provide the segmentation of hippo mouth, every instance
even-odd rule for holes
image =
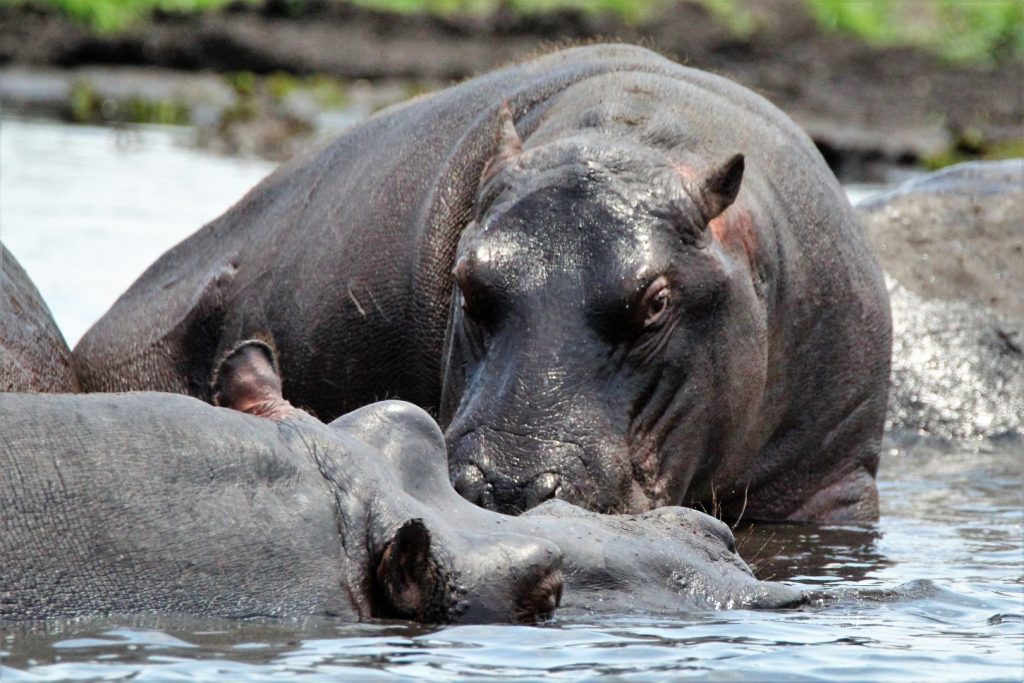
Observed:
[[[541,473],[533,479],[517,485],[497,485],[494,481],[487,478],[481,468],[471,463],[464,463],[456,467],[452,482],[454,487],[459,494],[475,505],[506,514],[517,515],[546,501],[554,498],[565,499],[570,490],[563,482],[562,476],[558,472],[546,471]]]
[[[587,483],[598,480],[591,471],[584,447],[578,443],[561,439],[528,436],[489,427],[479,427],[460,433],[446,435],[450,456],[450,474],[452,485],[463,498],[481,507],[504,514],[517,515],[552,499],[562,499],[589,507],[597,505],[597,491]],[[518,447],[524,438],[537,447],[526,451]],[[525,468],[524,463],[535,462],[535,467]]]

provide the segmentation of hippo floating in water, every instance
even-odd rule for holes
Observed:
[[[48,308],[34,285],[10,252],[0,243],[0,392],[73,392],[77,390],[77,383],[72,369],[71,352],[56,325]]]
[[[862,522],[877,517],[876,467],[885,412],[890,361],[890,319],[883,277],[842,190],[807,136],[763,98],[723,78],[680,66],[642,48],[600,44],[549,54],[381,112],[318,152],[280,168],[229,211],[156,261],[74,349],[80,378],[89,391],[157,389],[208,398],[210,362],[240,339],[268,330],[280,352],[287,398],[326,419],[381,398],[402,397],[438,414],[450,450],[450,476],[463,496],[490,509],[517,513],[555,496],[597,511],[645,511],[667,503],[702,506],[728,518]]]
[[[443,437],[435,422],[418,407],[394,401],[370,405],[326,425],[284,402],[271,350],[260,342],[245,342],[225,359],[215,379],[215,400],[243,412],[212,407],[189,397],[156,393],[74,396],[0,394],[0,621],[155,611],[236,617],[322,614],[353,618],[398,617],[426,621],[528,621],[551,614],[561,596],[564,564],[571,604],[579,608],[680,610],[713,607],[777,607],[801,602],[800,592],[780,584],[757,581],[735,551],[732,534],[724,524],[692,509],[666,508],[635,517],[593,515],[562,502],[517,519],[478,508],[459,496],[448,482]]]
[[[914,179],[882,194],[867,198],[857,208],[888,275],[894,322],[893,379],[889,421],[892,427],[923,432],[945,438],[972,438],[1024,431],[1024,205],[1024,159],[964,163]]]

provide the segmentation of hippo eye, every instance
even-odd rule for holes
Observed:
[[[644,316],[644,326],[648,328],[657,325],[663,321],[670,307],[671,301],[671,290],[668,281],[665,277],[659,277],[646,289],[641,305],[641,310]]]

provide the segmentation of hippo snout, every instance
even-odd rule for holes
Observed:
[[[477,465],[463,464],[455,470],[452,482],[455,489],[460,495],[475,505],[508,513],[517,513],[534,507],[548,500],[558,497],[562,490],[562,480],[560,475],[554,472],[543,472],[534,478],[519,486],[500,483],[496,486]]]

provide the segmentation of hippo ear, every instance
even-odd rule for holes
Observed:
[[[745,164],[744,156],[740,154],[735,154],[723,164],[714,170],[703,179],[696,190],[694,198],[702,214],[706,224],[726,210],[735,200],[739,191],[744,172]]]
[[[431,619],[433,610],[439,607],[434,599],[443,582],[436,564],[431,557],[431,536],[422,519],[411,519],[400,528],[381,554],[376,570],[378,591],[384,599],[384,604],[379,605],[383,616],[392,616],[424,621]]]
[[[240,343],[225,355],[215,369],[212,382],[213,404],[267,417],[281,417],[283,412],[290,412],[291,406],[283,399],[280,372],[275,351],[268,343],[258,339],[251,339]]]
[[[495,136],[495,153],[485,166],[481,175],[480,184],[482,185],[495,176],[513,160],[523,152],[523,143],[516,130],[511,109],[506,100],[499,109],[498,126]]]

